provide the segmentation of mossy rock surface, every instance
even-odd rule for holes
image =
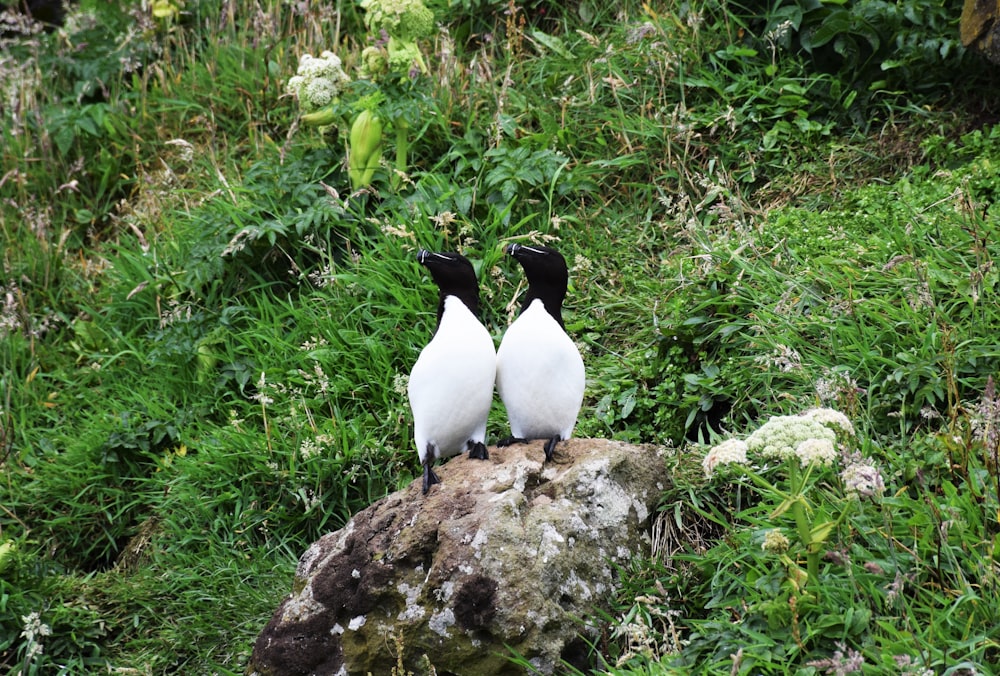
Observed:
[[[299,562],[293,592],[282,603],[256,641],[249,673],[260,675],[391,673],[401,651],[403,664],[415,673],[424,673],[429,660],[438,674],[517,674],[523,671],[509,661],[510,648],[529,660],[540,673],[552,673],[563,660],[586,667],[585,638],[593,638],[597,629],[580,625],[578,617],[593,617],[594,608],[607,607],[618,583],[613,565],[648,552],[647,525],[667,480],[664,463],[655,448],[604,440],[580,439],[559,443],[554,461],[545,464],[541,442],[491,449],[488,462],[458,456],[437,469],[442,481],[423,497],[419,481],[358,513],[342,530],[326,535],[311,546]]]

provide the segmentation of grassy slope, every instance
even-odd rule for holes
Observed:
[[[743,671],[788,673],[837,652],[861,651],[870,667],[894,673],[896,654],[935,668],[995,661],[997,645],[987,632],[995,612],[996,448],[983,441],[980,401],[998,361],[993,193],[1000,138],[961,103],[933,97],[933,84],[956,77],[957,59],[920,61],[918,50],[898,48],[901,80],[917,83],[897,94],[856,63],[824,72],[794,54],[793,42],[709,5],[671,10],[624,3],[617,16],[528,11],[509,20],[483,9],[450,15],[453,40],[435,39],[432,77],[410,94],[418,110],[410,184],[397,193],[380,172],[374,194],[349,195],[339,140],[326,147],[315,130],[292,129],[296,105],[281,92],[300,55],[337,45],[350,69],[363,33],[357,12],[299,14],[281,3],[263,12],[227,3],[220,12],[201,3],[183,27],[154,26],[125,40],[129,20],[104,15],[77,25],[69,42],[39,38],[22,53],[38,74],[54,69],[59,87],[19,90],[20,104],[40,117],[5,117],[4,276],[0,537],[17,548],[0,563],[0,665],[54,674],[62,663],[74,674],[104,662],[141,673],[239,673],[257,632],[288,585],[296,557],[308,543],[415,474],[403,378],[433,324],[433,291],[412,258],[416,246],[465,250],[480,268],[488,325],[500,337],[519,281],[498,248],[509,238],[553,238],[574,266],[568,325],[585,350],[590,382],[578,434],[673,444],[679,448],[665,504],[676,525],[668,557],[637,563],[626,575],[622,628],[655,627],[643,636],[623,629],[609,650],[637,670],[729,670],[739,646],[747,647]],[[820,402],[850,414],[865,454],[879,461],[890,498],[844,511],[841,483],[828,476],[808,499],[818,515],[845,515],[822,550],[848,553],[854,565],[823,564],[823,594],[796,587],[798,565],[778,566],[759,555],[761,532],[786,525],[766,508],[776,497],[741,480],[706,484],[687,436],[743,435],[772,413],[793,412]],[[21,618],[35,611],[52,629],[43,654],[30,660]],[[896,574],[919,592],[904,607],[885,600]],[[672,622],[691,643],[670,668]],[[120,81],[120,57],[127,52],[148,65]],[[100,49],[108,26],[119,28],[115,59]],[[489,435],[503,431],[503,411],[495,408]],[[496,27],[494,40],[480,43],[469,34]]]

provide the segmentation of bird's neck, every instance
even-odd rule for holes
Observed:
[[[522,305],[521,313],[523,314],[536,300],[540,301],[544,307],[545,311],[565,330],[561,314],[562,296],[552,293],[539,294],[537,290],[533,290],[529,287],[528,292]]]
[[[450,292],[446,292],[442,291],[439,296],[439,303],[437,313],[437,327],[434,332],[440,327],[449,299],[453,302],[459,302],[467,308],[472,315],[478,319],[478,296],[474,294]]]

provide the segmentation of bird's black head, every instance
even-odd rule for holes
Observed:
[[[504,246],[504,252],[514,257],[521,265],[529,283],[529,288],[522,305],[522,312],[536,299],[541,299],[548,312],[562,326],[561,309],[568,287],[568,268],[564,257],[553,248],[541,245],[524,245],[514,243]]]
[[[470,310],[473,314],[478,316],[478,281],[472,264],[462,255],[452,252],[431,252],[421,249],[417,255],[418,262],[427,268],[439,290],[438,322],[440,322],[444,309],[444,301],[447,296],[454,296],[461,300]]]

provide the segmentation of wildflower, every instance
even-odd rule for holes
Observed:
[[[333,277],[334,272],[332,266],[328,265],[325,265],[321,268],[308,273],[307,278],[316,288],[324,288],[332,285],[335,281]]]
[[[586,273],[592,271],[593,264],[591,260],[581,255],[577,254],[574,259],[573,272]]]
[[[19,298],[20,292],[16,285],[12,284],[10,287],[0,286],[0,300],[2,300],[2,306],[0,306],[0,338],[17,333],[22,329],[20,306]]]
[[[927,420],[936,420],[942,417],[940,413],[932,406],[927,405],[921,408],[919,414],[922,419]]]
[[[393,385],[392,390],[401,396],[407,396],[409,378],[408,374],[402,373],[396,373],[393,378]]]
[[[785,45],[794,29],[793,21],[786,20],[775,26],[765,34],[765,39],[772,43]]]
[[[755,358],[755,362],[771,367],[776,367],[782,372],[791,372],[801,367],[801,355],[795,350],[784,345],[777,345],[770,355],[763,355]]]
[[[816,421],[837,432],[843,432],[850,436],[854,436],[855,432],[852,424],[845,414],[831,408],[815,408],[805,411],[802,415]]]
[[[883,479],[877,467],[858,459],[850,462],[839,475],[848,495],[859,497],[872,497],[881,495],[885,488]]]
[[[370,45],[362,51],[360,68],[364,76],[373,80],[378,80],[388,73],[389,68],[388,55],[387,51],[381,45]]]
[[[995,452],[1000,446],[1000,400],[997,396],[995,383],[993,377],[989,376],[981,399],[970,422],[974,439],[982,444],[988,451]]]
[[[445,211],[437,215],[429,217],[435,226],[441,229],[444,236],[447,237],[451,234],[450,226],[457,221],[457,215],[453,212],[449,211]]]
[[[795,454],[800,460],[802,466],[805,467],[815,462],[820,465],[827,466],[831,465],[837,456],[833,442],[828,439],[815,439],[811,438],[803,441],[795,447]]]
[[[797,456],[796,448],[803,442],[809,440],[827,440],[832,445],[836,440],[836,435],[832,430],[817,421],[805,416],[773,416],[746,439],[747,450],[757,453],[763,457],[782,459]],[[807,448],[805,452],[809,454],[823,453],[815,448]]]
[[[408,230],[405,224],[394,225],[388,222],[383,224],[380,228],[383,233],[399,238],[416,239],[416,235],[412,232]]]
[[[329,51],[323,51],[318,58],[306,53],[301,58],[296,75],[289,79],[286,87],[288,92],[296,96],[302,109],[307,112],[316,111],[327,106],[337,98],[350,79],[343,70],[341,59]]]
[[[822,669],[824,674],[831,674],[835,676],[846,676],[847,674],[860,673],[864,663],[864,659],[859,651],[852,649],[847,649],[844,643],[838,642],[838,648],[832,657],[821,660],[815,660],[806,663],[807,665],[818,669]]]
[[[319,455],[322,450],[316,440],[310,439],[305,439],[300,443],[299,452],[301,459],[305,461],[310,459]]]
[[[898,571],[893,581],[886,586],[885,602],[888,607],[892,607],[899,596],[904,589],[906,580]]]
[[[317,386],[320,393],[325,394],[330,391],[330,380],[319,363],[315,361],[313,371],[314,374],[312,378],[307,377],[307,381]]]
[[[630,27],[626,36],[626,44],[632,45],[640,42],[651,36],[655,36],[657,31],[655,26],[650,22],[646,21],[642,25]]]
[[[778,555],[786,553],[790,547],[790,542],[787,536],[782,533],[780,529],[775,528],[766,532],[762,547],[765,552]]]
[[[251,399],[260,402],[263,407],[274,403],[274,399],[266,394],[265,392],[268,385],[266,382],[266,374],[262,370],[261,375],[256,384],[257,392],[251,396]]]
[[[747,464],[747,444],[741,440],[735,439],[729,439],[714,447],[708,452],[703,460],[702,465],[707,477],[711,477],[716,467],[720,465],[729,464]]]
[[[427,73],[427,69],[421,52],[415,41],[433,35],[435,28],[435,21],[433,12],[425,6],[421,0],[362,0],[360,4],[365,11],[364,21],[369,30],[375,34],[383,33],[389,37],[386,46],[389,70],[413,76],[411,71],[415,70],[419,73]]]
[[[908,655],[894,655],[893,659],[900,671],[900,676],[934,676],[934,671],[926,668],[922,668],[912,656]],[[913,670],[908,668],[913,666]]]
[[[362,0],[361,6],[365,11],[365,24],[374,33],[385,31],[390,37],[406,42],[411,42],[431,35],[434,31],[434,16],[432,11],[425,6],[421,0]]]
[[[328,344],[325,338],[321,337],[310,336],[310,338],[300,344],[300,349],[307,352],[316,350],[326,346]]]
[[[51,635],[51,629],[47,624],[41,623],[39,612],[33,612],[26,616],[22,616],[21,619],[24,624],[21,636],[27,640],[27,646],[25,660],[30,661],[36,656],[43,653],[43,645],[38,638]]]

